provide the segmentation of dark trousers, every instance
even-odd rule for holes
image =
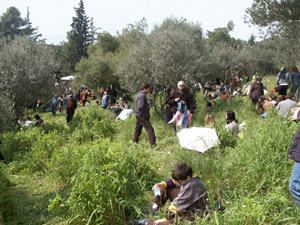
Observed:
[[[175,188],[171,188],[165,189],[164,187],[162,191],[161,189],[161,194],[159,198],[155,197],[154,198],[154,202],[160,207],[164,206],[167,201],[170,200],[171,202],[177,197],[180,190],[181,189],[176,187]]]
[[[278,90],[279,95],[284,95],[284,97],[287,93],[288,87],[288,85],[280,85],[278,89]]]
[[[167,112],[166,110],[165,115],[165,124],[168,124],[169,121],[172,120],[174,114],[172,113],[174,112]]]
[[[150,142],[150,144],[151,146],[156,145],[156,139],[154,129],[151,124],[149,117],[143,116],[139,116],[141,117],[136,117],[136,126],[135,128],[133,142],[134,142],[138,143],[139,139],[139,137],[141,134],[142,128],[144,127],[148,135]]]
[[[67,108],[67,116],[66,117],[67,123],[70,123],[73,118],[74,112],[76,111],[72,110],[68,110]]]

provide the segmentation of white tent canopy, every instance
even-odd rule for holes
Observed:
[[[203,153],[209,149],[215,146],[218,142],[218,137],[216,133],[215,129],[209,128],[191,127],[193,128],[187,128],[180,131],[177,135],[179,138],[179,140],[181,147],[186,148],[190,150],[194,150]]]
[[[62,77],[61,80],[64,81],[70,81],[75,79],[75,77],[71,75],[70,76]]]

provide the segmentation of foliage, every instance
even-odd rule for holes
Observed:
[[[41,35],[37,33],[37,28],[33,28],[29,19],[29,11],[27,8],[27,17],[25,18],[21,18],[21,14],[19,10],[15,7],[9,7],[6,11],[6,12],[1,15],[0,22],[0,37],[10,38],[12,39],[16,36],[30,36],[35,40],[37,40]]]
[[[95,224],[117,224],[124,220],[135,212],[139,213],[139,201],[143,199],[143,192],[152,185],[154,176],[152,169],[151,156],[150,152],[141,149],[136,147],[126,147],[122,144],[117,144],[104,140],[99,139],[75,149],[71,150],[75,153],[78,152],[81,158],[75,157],[76,162],[75,167],[68,167],[69,171],[74,169],[73,175],[70,179],[71,192],[69,197],[63,201],[60,196],[53,200],[49,206],[50,210],[57,210],[62,213],[61,216],[65,216],[66,212],[69,216],[76,215],[73,221]],[[67,157],[63,159],[66,165],[69,165],[74,159]]]
[[[103,109],[96,106],[89,108],[87,112],[83,110],[77,113],[74,117],[70,126],[70,129],[76,142],[80,143],[84,143],[90,141],[88,140],[92,140],[102,138],[111,138],[115,132],[115,128],[114,124],[101,114],[101,110]]]
[[[93,40],[93,33],[91,29],[91,25],[88,16],[86,16],[85,11],[83,0],[80,0],[78,8],[75,8],[76,17],[72,17],[72,25],[71,23],[72,30],[67,33],[68,42],[67,46],[68,52],[68,56],[66,59],[68,63],[70,66],[69,71],[73,72],[76,64],[80,61],[81,57],[87,57],[87,49]]]
[[[98,41],[101,47],[104,54],[108,53],[109,52],[114,52],[118,49],[120,45],[120,41],[116,38],[111,35],[111,34],[107,32],[103,32],[98,34]]]
[[[11,184],[8,178],[6,170],[6,166],[0,162],[0,204],[0,224],[4,224],[4,218],[8,217],[8,213],[9,215],[11,211],[13,207],[13,206],[10,200],[11,194],[10,188]]]
[[[53,88],[53,74],[56,68],[56,64],[53,51],[45,43],[32,41],[29,37],[15,37],[15,39],[8,42],[3,39],[0,46],[0,59],[1,57],[0,66],[1,82],[0,89],[1,97],[0,102],[1,114],[0,127],[2,128],[13,126],[16,122],[18,117],[23,111],[25,107],[36,103],[37,98],[43,99],[44,98],[48,99],[48,97],[52,94]]]
[[[247,8],[246,13],[246,20],[250,23],[258,26],[262,28],[267,28],[268,33],[274,38],[278,47],[278,52],[281,56],[280,61],[281,63],[286,65],[291,66],[298,64],[300,60],[299,55],[299,48],[300,44],[299,39],[299,30],[300,24],[299,19],[300,15],[299,10],[300,5],[299,1],[289,0],[288,1],[264,0],[261,1],[255,0],[251,7]]]
[[[128,56],[122,60],[117,72],[123,85],[131,91],[137,90],[141,83],[147,81],[153,86],[164,87],[171,85],[175,85],[181,78],[189,82],[193,82],[201,77],[201,72],[198,66],[202,63],[203,56],[201,53],[203,50],[201,43],[202,37],[202,30],[199,25],[190,23],[183,19],[169,18],[164,20],[160,26],[155,26],[153,30],[149,36],[145,36],[140,42],[131,48]]]
[[[104,87],[117,84],[118,80],[115,74],[115,69],[118,62],[118,55],[117,51],[119,44],[118,40],[114,37],[113,37],[108,33],[102,33],[98,35],[96,44],[90,46],[88,50],[88,58],[82,58],[76,67],[76,75],[77,79],[75,80],[76,84],[79,82],[83,83],[89,87],[97,90],[101,87]]]
[[[232,31],[233,31],[234,27],[233,21],[229,21],[227,25],[227,27],[221,28],[217,28],[213,31],[207,31],[207,35],[208,37],[207,39],[210,45],[215,45],[221,42],[228,43],[226,44],[233,45],[235,41],[235,39],[231,37],[229,33]]]

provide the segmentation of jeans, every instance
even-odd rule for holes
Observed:
[[[300,85],[300,83],[293,83],[291,89],[290,88],[290,93],[295,94]]]
[[[300,163],[295,161],[294,167],[291,175],[290,180],[289,189],[292,196],[297,205],[300,207]]]

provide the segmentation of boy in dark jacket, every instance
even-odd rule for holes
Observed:
[[[178,163],[175,167],[171,176],[173,177],[154,185],[153,189],[159,188],[161,195],[157,198],[156,196],[154,199],[155,204],[150,207],[160,207],[164,205],[168,200],[172,201],[164,219],[158,220],[154,222],[148,222],[147,224],[163,225],[168,224],[175,222],[175,215],[177,214],[181,219],[192,220],[194,219],[195,214],[202,217],[206,210],[207,206],[208,197],[206,192],[206,188],[202,181],[197,174],[194,174],[191,167],[185,163]]]

